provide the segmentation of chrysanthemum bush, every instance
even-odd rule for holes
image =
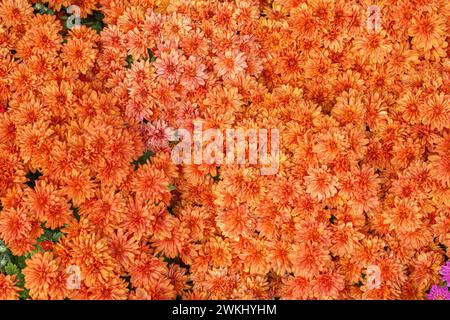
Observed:
[[[153,0],[48,1],[0,0],[0,267],[0,299],[423,299],[440,279],[439,270],[450,255],[450,79],[449,40],[450,3],[446,0],[279,0],[275,1]],[[171,157],[172,142],[168,128],[192,129],[194,120],[202,120],[204,128],[277,128],[281,133],[278,173],[262,177],[258,165],[174,164]],[[81,26],[68,29],[66,8],[72,4],[80,7]],[[368,6],[378,6],[381,19],[379,26],[369,26]],[[370,280],[369,267],[378,270],[376,281]]]

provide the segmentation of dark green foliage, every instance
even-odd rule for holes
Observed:
[[[33,5],[34,13],[37,14],[44,14],[55,15],[55,11],[54,10],[49,8],[47,4],[43,4],[37,3]]]
[[[154,62],[156,59],[156,57],[155,57],[153,52],[151,51],[153,50],[147,49],[148,57],[149,55],[149,60],[150,62]]]
[[[71,207],[71,209],[73,213],[73,215],[77,220],[78,222],[80,219],[80,217],[78,211],[79,213],[79,209],[75,207]]]
[[[26,174],[26,178],[29,180],[26,183],[28,186],[34,189],[36,182],[42,174],[38,169],[36,172],[31,172],[31,171]]]
[[[103,22],[104,16],[100,11],[94,11],[93,13],[86,18],[81,19],[81,24],[91,28],[97,31],[97,32],[101,32],[105,26]]]
[[[332,214],[329,220],[331,224],[334,224],[337,219],[333,214]]]
[[[134,59],[132,55],[128,55],[126,59],[127,64],[126,68],[131,68],[132,64],[134,63]]]
[[[216,168],[217,172],[216,176],[212,176],[212,175],[208,173],[207,176],[211,176],[209,177],[213,178],[214,182],[217,182],[221,180],[220,173],[219,174],[220,166],[217,166]]]
[[[143,165],[146,164],[151,157],[155,155],[154,154],[153,152],[148,150],[149,151],[146,151],[136,160],[131,163],[134,164],[135,168],[133,169],[137,170],[139,166],[139,165]]]

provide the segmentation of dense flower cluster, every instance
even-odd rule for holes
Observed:
[[[0,298],[65,299],[354,299],[423,299],[439,277],[438,271],[450,255],[450,65],[449,54],[450,2],[446,0],[227,0],[51,0],[46,4],[28,0],[0,0],[0,237],[12,257],[0,279]],[[261,176],[259,165],[175,164],[171,160],[172,139],[169,128],[193,129],[193,121],[201,119],[205,128],[279,128],[281,135],[278,174]],[[69,30],[64,24],[68,17],[65,8],[71,4],[79,6],[83,25]],[[381,26],[370,28],[367,8],[373,4],[381,10]],[[378,286],[373,286],[367,271],[372,265],[380,269]],[[98,31],[85,22],[95,15],[103,17]]]

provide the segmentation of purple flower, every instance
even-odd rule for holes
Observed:
[[[450,293],[447,287],[442,287],[435,285],[433,285],[433,286],[430,291],[430,292],[427,296],[428,299],[431,300],[450,300]]]
[[[450,285],[450,261],[443,266],[439,272],[439,273],[442,277],[443,281],[445,281],[449,287]]]

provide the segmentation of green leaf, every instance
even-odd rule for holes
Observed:
[[[48,239],[51,239],[52,236],[52,232],[50,230],[46,230],[44,233],[45,236],[44,241]]]
[[[24,288],[24,290],[20,292],[19,291],[19,295],[20,299],[25,300],[29,299],[30,297],[29,293],[29,289]]]
[[[147,163],[147,161],[155,154],[151,151],[145,151],[143,155],[141,156],[136,160],[131,163],[135,165],[135,170],[137,170],[139,166],[139,165],[143,165]]]
[[[55,243],[56,242],[62,237],[63,233],[61,232],[57,232],[53,234],[52,239]]]
[[[100,11],[94,11],[92,15],[95,20],[99,21],[103,21],[104,17],[104,14]]]
[[[31,171],[26,174],[26,178],[29,180],[26,183],[29,187],[34,188],[36,183],[35,181],[39,179],[40,176],[42,176],[42,173],[38,170],[34,172],[31,172]]]
[[[77,207],[73,207],[71,208],[74,216],[77,220],[78,222],[80,219],[80,217],[78,211],[79,213],[79,209]]]
[[[147,49],[147,52],[149,57],[149,61],[152,62],[156,61],[156,58],[152,50],[151,49]]]
[[[44,251],[38,244],[37,246],[36,244],[35,249],[30,252],[31,256],[32,256],[37,253],[44,252]]]
[[[16,277],[17,282],[17,286],[23,288],[24,288],[25,283],[25,279],[23,274],[21,273],[19,273]]]
[[[8,275],[14,275],[19,273],[19,268],[14,264],[10,262],[5,266],[5,270]]]
[[[331,224],[334,224],[337,219],[332,213],[331,216],[329,220]]]
[[[39,13],[40,14],[45,14],[54,15],[55,13],[55,11],[47,7],[46,5],[37,3],[33,5],[34,11],[35,14]]]
[[[168,188],[170,192],[171,191],[176,190],[176,186],[172,184],[169,184]]]
[[[18,256],[17,263],[20,269],[22,269],[26,267],[26,262],[25,264],[26,258],[25,256],[20,256],[19,258]]]
[[[81,19],[81,24],[91,28],[99,32],[106,26],[103,22],[104,16],[100,11],[94,11],[93,13],[89,15],[85,18]]]
[[[134,61],[134,59],[132,55],[128,55],[126,59],[127,64],[126,68],[131,68],[132,65]]]

